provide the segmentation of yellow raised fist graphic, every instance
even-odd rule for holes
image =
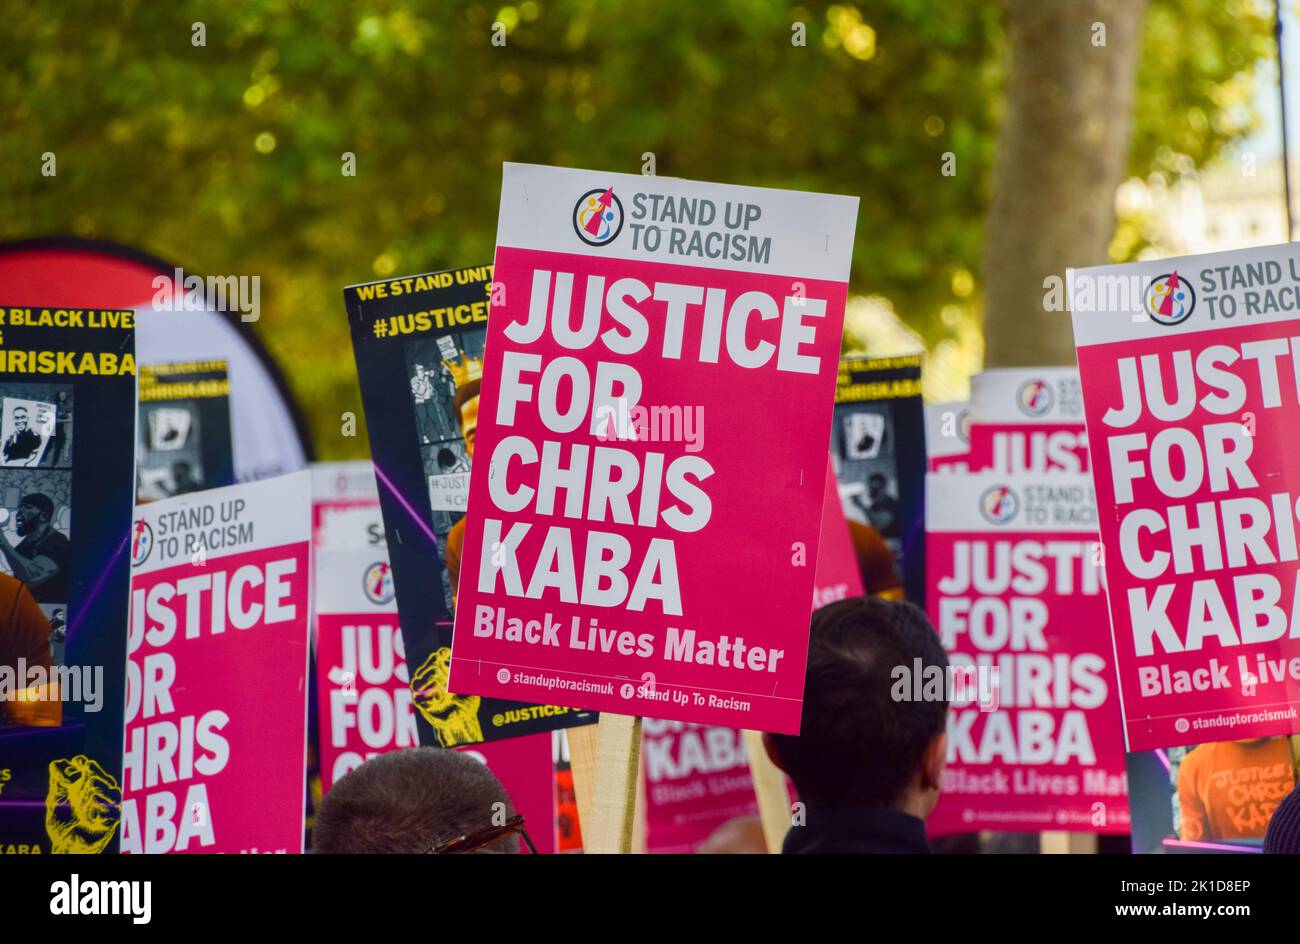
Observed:
[[[46,805],[46,827],[53,853],[73,853],[96,854],[102,852],[112,839],[120,818],[121,790],[116,779],[105,771],[99,763],[82,754],[69,759],[55,760],[50,763],[50,774]]]
[[[483,738],[478,712],[481,700],[479,696],[463,696],[450,693],[447,686],[451,655],[451,648],[443,647],[433,652],[412,676],[411,687],[415,707],[433,729],[441,746],[446,747],[481,742]]]

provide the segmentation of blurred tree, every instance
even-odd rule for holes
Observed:
[[[1071,3],[1036,0],[1007,0],[1010,72],[1007,84],[1007,115],[1000,129],[984,258],[986,365],[1001,366],[1073,363],[1075,355],[1068,311],[1045,309],[1046,279],[1064,280],[1067,267],[1104,264],[1115,232],[1115,194],[1127,174],[1164,170],[1180,155],[1192,166],[1215,155],[1225,143],[1252,125],[1252,84],[1243,66],[1269,54],[1267,6],[1245,0],[1209,5],[1191,0],[1155,3],[1144,25],[1146,0],[1077,0]],[[1132,163],[1128,158],[1134,112],[1138,123]],[[1199,84],[1203,101],[1187,94]],[[1126,248],[1136,250],[1141,244],[1133,239]],[[1139,64],[1142,80],[1135,91]]]
[[[1145,0],[1077,0],[1073,2],[1009,0],[1007,10],[1010,70],[1007,86],[1007,114],[1000,130],[984,256],[986,365],[1020,366],[1073,363],[1074,346],[1068,311],[1044,307],[1044,278],[1054,275],[1063,281],[1066,267],[1104,263],[1115,224],[1115,192],[1125,175],[1130,136],[1135,73]]]
[[[493,250],[501,161],[516,160],[638,172],[651,152],[658,174],[861,195],[852,288],[887,299],[933,347],[968,331],[981,299],[977,280],[1005,63],[1001,3],[969,0],[878,0],[856,3],[663,0],[528,0],[498,7],[467,0],[367,0],[363,3],[249,0],[238,4],[0,0],[6,40],[0,47],[0,207],[0,239],[70,232],[135,245],[199,274],[261,275],[263,316],[257,330],[288,370],[326,458],[366,454],[365,436],[340,437],[340,413],[361,411],[339,288],[348,283],[487,260]],[[1144,174],[1162,144],[1203,162],[1241,131],[1220,119],[1233,104],[1221,94],[1267,49],[1267,23],[1220,13],[1221,0],[1151,0],[1136,99],[1136,129],[1130,167]],[[58,177],[41,176],[41,154],[57,154]],[[344,175],[346,153],[355,155],[355,176]],[[1194,110],[1206,120],[1187,133]]]

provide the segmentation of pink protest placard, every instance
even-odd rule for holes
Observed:
[[[716,829],[731,819],[758,815],[757,801],[742,732],[732,729],[650,719],[642,721],[642,771],[645,782],[645,840],[647,853],[670,854],[693,853]]]
[[[386,549],[382,544],[377,548],[356,547],[340,550],[324,550],[317,553],[317,692],[321,730],[320,755],[322,791],[327,794],[335,782],[368,759],[386,751],[419,746],[416,715]],[[526,825],[539,853],[555,852],[554,797],[551,733],[547,732],[459,748],[489,766],[501,781],[517,810],[526,816]]]
[[[826,480],[820,529],[820,544],[818,552],[813,597],[813,610],[835,601],[864,595],[862,578],[841,503],[838,483],[829,456],[826,467]]]
[[[339,778],[379,752],[419,745],[405,653],[396,607],[393,580],[385,548],[372,549],[326,550],[317,553],[316,588],[317,612],[317,692],[320,733],[320,762],[322,790],[326,793]]]
[[[1281,735],[1300,731],[1300,617],[1297,612],[1297,494],[1300,484],[1295,445],[1300,422],[1300,254],[1292,245],[1071,272],[1071,299],[1106,559],[1111,614],[1128,742],[1132,750]]]
[[[798,730],[829,433],[857,199],[533,166],[505,165],[493,293],[478,414],[473,468],[449,684],[457,692],[792,733]]]
[[[1087,472],[1090,468],[1078,370],[1071,367],[1035,367],[985,370],[973,378],[969,430],[969,467],[973,472],[989,469],[1005,473],[1058,471]]]
[[[948,721],[948,759],[938,805],[927,823],[934,836],[990,829],[1008,831],[1070,830],[1105,833],[1126,832],[1129,822],[1125,760],[1097,537],[1093,489],[1089,476],[1059,472],[1033,475],[948,472],[928,476],[927,508],[929,612],[950,658],[947,679],[916,678],[907,670],[896,676],[895,698],[929,698],[947,690],[951,706]]]
[[[258,482],[194,493],[139,506],[130,541],[132,572],[122,819],[123,852],[302,852],[305,779],[308,635],[309,472],[302,472]]]
[[[539,855],[557,853],[556,808],[556,790],[552,731],[531,734],[454,748],[474,757],[488,766],[505,788],[516,811],[524,817],[524,826]],[[527,851],[520,841],[520,852]]]

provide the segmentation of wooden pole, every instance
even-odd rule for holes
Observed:
[[[636,809],[637,781],[639,777],[641,730],[641,717],[602,713],[597,726],[596,762],[593,793],[591,801],[591,829],[583,825],[584,852],[598,854],[631,853]]]
[[[1044,854],[1096,854],[1098,846],[1096,834],[1081,832],[1053,831],[1046,831],[1040,835],[1040,851]]]
[[[643,767],[639,761],[636,782],[635,815],[632,837],[632,854],[646,854],[646,818],[645,781]]]
[[[764,747],[761,732],[744,730],[743,738],[756,793],[760,818],[768,853],[777,853],[781,851],[784,838],[791,825],[789,794],[786,786],[784,773],[772,763]]]
[[[565,734],[567,740],[575,803],[578,812],[579,828],[583,831],[584,847],[586,839],[586,832],[592,820],[592,804],[596,765],[597,725],[591,724],[579,727],[566,729]]]

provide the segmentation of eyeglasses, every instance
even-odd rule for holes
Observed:
[[[499,826],[491,826],[473,833],[456,837],[436,844],[426,849],[426,854],[470,853],[483,848],[517,833],[522,837],[530,853],[538,854],[535,846],[524,826],[524,816],[517,814]]]

